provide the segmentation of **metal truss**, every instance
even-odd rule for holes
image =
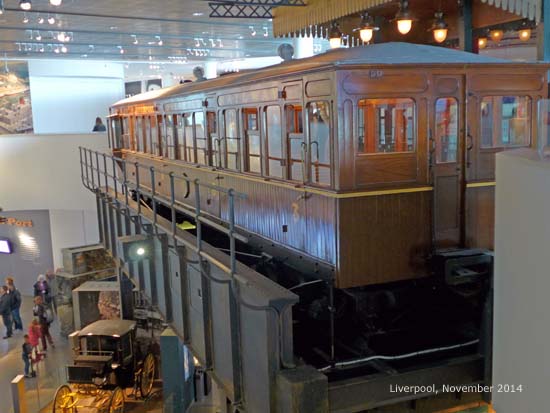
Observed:
[[[226,0],[228,1],[221,0],[217,2],[208,2],[211,10],[210,17],[215,18],[261,18],[268,19],[272,18],[271,8],[279,6],[305,6],[304,0]]]

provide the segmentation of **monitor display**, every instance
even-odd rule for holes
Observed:
[[[10,243],[8,239],[4,239],[0,238],[0,253],[9,254],[13,253],[12,252],[11,244]]]

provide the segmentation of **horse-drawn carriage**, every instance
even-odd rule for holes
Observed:
[[[151,392],[155,376],[156,358],[151,352],[143,353],[136,337],[136,321],[124,320],[101,320],[93,323],[81,330],[73,333],[69,336],[72,341],[73,349],[73,364],[67,367],[68,384],[60,386],[56,392],[53,403],[52,413],[74,413],[81,412],[120,413],[124,412],[124,389],[133,385],[135,393],[139,392],[145,399]]]

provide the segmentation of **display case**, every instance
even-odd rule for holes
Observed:
[[[118,282],[114,281],[88,281],[72,291],[75,328],[78,330],[98,320],[112,320],[121,318],[120,290]]]

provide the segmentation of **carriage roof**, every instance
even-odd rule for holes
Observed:
[[[100,320],[90,324],[78,332],[79,337],[86,336],[122,336],[126,334],[135,328],[137,322],[130,320]]]
[[[144,93],[116,102],[113,107],[145,103],[177,96],[213,90],[239,83],[255,82],[282,75],[325,68],[334,68],[357,65],[374,65],[378,66],[391,65],[426,65],[441,64],[466,66],[467,65],[502,65],[519,64],[517,62],[441,47],[399,42],[391,42],[360,47],[335,49],[309,58],[297,59],[259,69],[230,74],[206,81],[181,84],[162,89]]]

